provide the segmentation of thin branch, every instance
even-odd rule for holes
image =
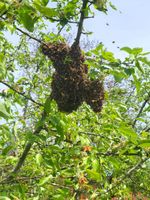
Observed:
[[[40,106],[45,106],[42,104],[37,102],[33,99],[30,97],[26,95],[25,94],[24,92],[20,92],[7,83],[1,80],[0,83],[1,83],[6,86],[8,87],[16,93],[22,96],[26,99],[31,101],[36,104]]]
[[[27,142],[27,143],[21,156],[18,161],[18,162],[15,167],[14,169],[8,177],[2,181],[1,182],[1,183],[6,182],[12,180],[17,173],[20,169],[24,163],[32,146],[34,143],[34,141],[31,141]],[[39,124],[40,124],[35,130],[33,133],[33,135],[38,135],[43,128],[44,127],[44,123],[48,113],[44,110],[42,114],[42,116]],[[52,97],[47,97],[50,98]]]
[[[36,41],[39,43],[46,45],[48,45],[42,41],[43,40],[38,39],[35,37],[24,31],[16,26],[15,25],[16,30],[17,30],[23,34]],[[0,16],[1,19],[5,20],[7,19],[2,16]]]
[[[56,22],[64,22],[64,20],[62,19],[56,19],[51,17],[47,17],[45,18],[53,21]],[[66,20],[67,23],[78,24],[78,22],[69,20]]]
[[[150,93],[143,103],[134,121],[132,127],[133,125],[133,129],[134,128],[137,121],[137,118],[139,118],[141,114],[143,111],[143,110],[150,99]]]
[[[17,27],[16,26],[16,30],[17,30],[30,38],[40,43],[45,45],[45,43],[41,41],[41,40],[36,38],[33,36],[32,36],[28,33]]]
[[[127,178],[131,176],[131,174],[132,174],[137,170],[142,167],[142,165],[150,158],[147,157],[143,159],[140,160],[142,161],[139,162],[125,173],[123,176],[116,180],[115,179],[115,184],[109,189],[106,191],[109,192],[113,190],[113,189],[119,186],[119,184],[120,184]]]
[[[88,0],[83,0],[83,4],[80,13],[81,11],[80,19],[78,24],[78,28],[77,35],[75,39],[74,45],[78,45],[79,43],[80,38],[82,33],[83,26],[83,22],[85,18],[85,10],[87,6],[88,2]]]
[[[99,153],[96,155],[105,156],[140,156],[141,158],[141,154],[139,153],[132,153],[126,152],[122,154],[111,152],[108,152],[104,153]]]

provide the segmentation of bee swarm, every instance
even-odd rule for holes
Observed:
[[[102,82],[98,80],[91,81],[88,77],[88,68],[86,64],[84,64],[85,58],[81,51],[80,47],[74,44],[70,47],[65,43],[61,42],[57,42],[53,43],[47,43],[46,45],[42,45],[42,50],[43,54],[47,55],[52,62],[55,69],[55,71],[51,85],[52,87],[52,97],[56,102],[60,111],[70,113],[75,110],[77,110],[80,105],[85,101],[89,105],[90,105],[94,112],[98,112],[101,111],[102,105],[104,98],[104,90]]]

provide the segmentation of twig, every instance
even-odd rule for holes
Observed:
[[[108,152],[104,153],[99,153],[96,155],[107,156],[140,156],[140,157],[142,156],[138,153],[130,153],[126,152],[122,154],[111,152]]]
[[[79,44],[79,42],[82,32],[83,26],[83,22],[85,18],[85,10],[88,3],[88,0],[83,0],[83,6],[82,4],[80,19],[78,24],[78,28],[77,35],[75,39],[74,44],[75,46]]]
[[[39,43],[46,45],[48,45],[42,41],[43,40],[38,39],[35,37],[26,32],[19,28],[20,27],[15,26],[16,30],[17,30],[23,34],[36,41]],[[7,19],[2,16],[0,16],[1,19],[5,20]]]
[[[140,160],[142,161],[139,162],[125,173],[124,175],[115,181],[115,185],[114,185],[109,189],[106,191],[108,192],[112,191],[114,188],[118,187],[118,185],[122,183],[126,178],[131,177],[129,176],[143,165],[141,164],[143,164],[150,158],[147,157],[143,159]]]
[[[55,22],[63,22],[65,20],[61,19],[57,19],[49,17],[46,17],[46,18]],[[74,21],[66,20],[67,23],[78,24],[78,22]]]
[[[38,39],[33,36],[32,36],[28,33],[17,27],[16,26],[16,30],[17,30],[30,38],[42,44],[47,45],[39,39]]]
[[[37,102],[33,99],[30,97],[27,96],[27,94],[26,96],[24,92],[20,92],[7,83],[1,80],[0,83],[1,83],[8,87],[16,93],[17,93],[22,96],[26,99],[27,99],[40,106],[45,106],[42,104]]]
[[[137,121],[137,118],[140,117],[141,114],[146,105],[150,99],[150,93],[143,103],[134,121],[132,127],[134,128]]]

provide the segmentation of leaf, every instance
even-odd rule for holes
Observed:
[[[2,14],[6,12],[5,11],[7,10],[7,8],[6,4],[5,4],[1,2],[0,3],[0,15],[4,15]]]
[[[34,0],[34,3],[41,4],[39,5],[46,6],[48,4],[49,0]]]
[[[91,170],[87,169],[86,171],[89,177],[94,180],[99,181],[101,180],[101,177],[99,173],[93,170]]]
[[[38,11],[46,17],[51,17],[49,18],[57,16],[58,14],[58,13],[55,8],[51,8],[38,5],[40,4],[34,3],[35,6]]]
[[[135,144],[137,144],[138,135],[137,134],[132,128],[132,127],[127,126],[126,124],[122,123],[119,128],[119,130],[121,133],[122,134],[125,136],[131,141]]]
[[[30,6],[25,4],[25,5],[22,6],[18,13],[19,15],[19,19],[24,26],[28,31],[33,32],[34,30],[34,25],[38,18],[35,16],[36,13],[34,8]]]
[[[132,54],[135,55],[136,55],[140,54],[143,50],[143,48],[133,48],[132,50]]]
[[[45,177],[41,179],[40,180],[40,181],[38,185],[41,186],[42,186],[48,182],[52,179],[52,175],[47,176],[49,177]]]
[[[132,50],[132,49],[128,47],[124,47],[119,50],[124,51],[130,54],[131,54]]]
[[[50,113],[51,109],[51,104],[50,106],[51,100],[52,99],[48,98],[47,99],[45,103],[44,108],[47,114]]]
[[[144,71],[140,64],[138,60],[136,60],[135,65],[138,69],[140,71],[143,73],[144,73]]]
[[[111,70],[110,72],[114,77],[116,82],[120,82],[123,80],[121,79],[127,78],[127,75],[123,72],[125,71],[117,70]]]
[[[125,73],[130,76],[131,75],[135,73],[135,72],[134,68],[124,68]]]
[[[53,128],[54,126],[59,134],[60,134],[61,138],[65,137],[64,136],[65,131],[66,127],[66,123],[58,116],[51,116],[50,120],[53,126]]]
[[[2,155],[7,155],[13,148],[13,146],[11,145],[9,145],[2,150]]]
[[[11,199],[5,196],[0,196],[0,200],[11,200]]]
[[[36,156],[36,161],[38,165],[40,165],[43,159],[41,154],[39,152]]]
[[[107,0],[95,0],[94,3],[94,7],[98,10],[104,12],[105,14],[107,10],[106,7]]]
[[[140,82],[135,74],[132,74],[136,88],[137,92],[139,92],[141,87],[141,82]]]
[[[110,62],[116,62],[116,58],[115,60],[114,55],[112,52],[102,52],[102,55],[104,59],[109,61]]]
[[[150,140],[148,139],[144,140],[142,140],[140,141],[138,146],[142,147],[143,148],[148,148],[149,150],[150,146]]]
[[[111,3],[113,2],[109,2],[110,7],[114,10],[117,10],[116,6],[113,4]]]
[[[2,118],[7,119],[11,116],[10,115],[7,111],[4,104],[0,103],[0,117],[4,117]]]
[[[147,65],[150,66],[150,60],[149,62],[148,58],[144,57],[138,57],[138,60]]]

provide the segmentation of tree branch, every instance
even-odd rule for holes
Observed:
[[[21,156],[18,161],[18,162],[15,167],[14,169],[8,177],[2,181],[1,180],[1,185],[4,181],[5,182],[12,180],[17,173],[20,169],[24,163],[26,158],[27,157],[29,152],[31,148],[34,143],[34,141],[31,141],[27,142],[27,143]],[[43,128],[44,127],[44,123],[48,113],[44,110],[42,114],[41,120],[37,123],[41,124],[38,126],[37,127],[33,133],[33,135],[38,135]],[[50,98],[52,97],[47,97]]]
[[[142,164],[143,164],[150,158],[147,157],[143,159],[140,160],[142,161],[139,162],[125,173],[123,176],[116,180],[114,185],[109,189],[106,191],[108,192],[112,191],[114,188],[118,187],[118,185],[122,183],[126,178],[130,177],[132,173],[136,171],[137,169],[141,168]]]
[[[45,106],[42,104],[37,102],[33,99],[30,97],[26,95],[25,94],[24,92],[20,92],[7,83],[1,80],[0,79],[0,83],[1,83],[6,86],[8,87],[16,93],[22,96],[26,99],[27,99],[40,106]]]
[[[46,45],[45,44],[45,43],[41,41],[41,40],[36,38],[33,36],[32,36],[28,33],[17,27],[16,26],[16,30],[17,30],[30,38],[38,42],[39,43]]]
[[[79,44],[79,42],[82,32],[83,26],[83,22],[85,18],[85,10],[87,6],[88,2],[88,0],[83,0],[83,4],[80,13],[81,11],[80,19],[78,24],[78,28],[77,35],[75,39],[74,44],[75,46]]]
[[[134,121],[132,127],[134,128],[137,121],[137,118],[140,117],[141,114],[146,105],[150,99],[150,93],[143,103]]]

